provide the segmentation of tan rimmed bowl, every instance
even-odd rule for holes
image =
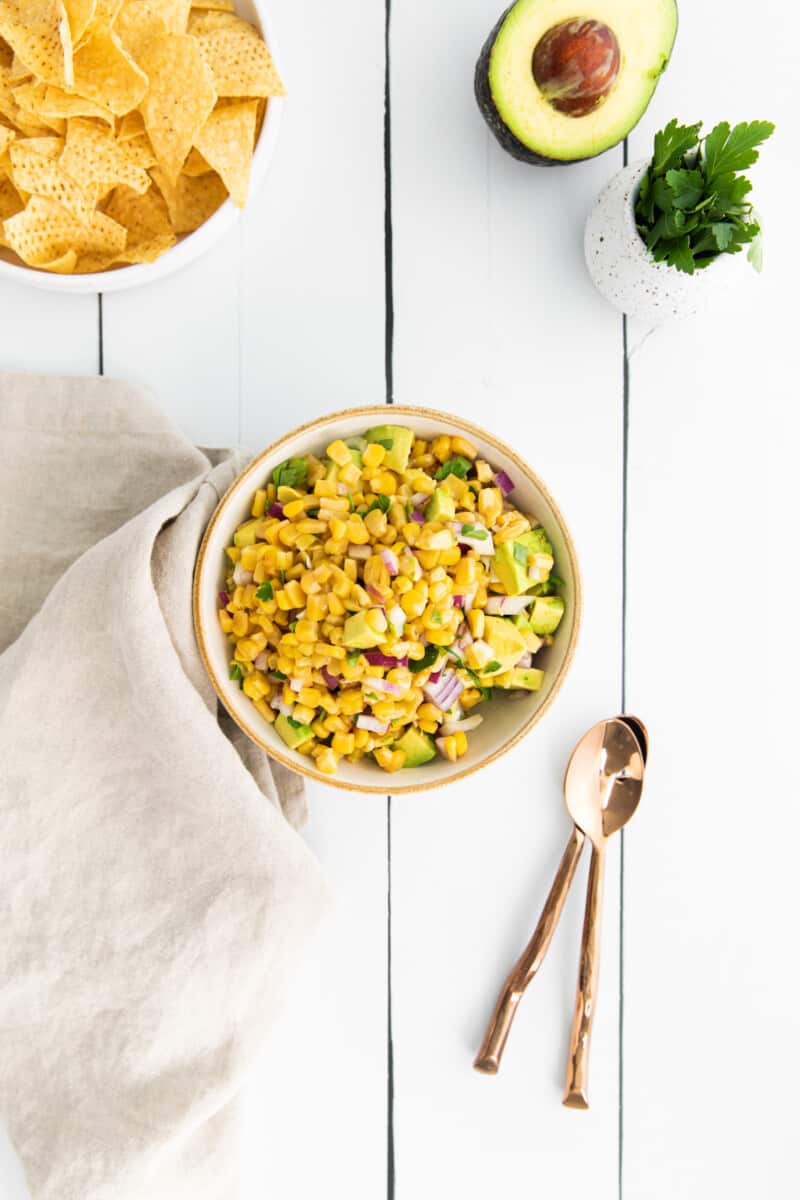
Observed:
[[[517,454],[493,435],[457,417],[428,409],[384,404],[335,412],[295,429],[255,457],[226,492],[209,523],[199,551],[194,578],[193,606],[196,635],[204,663],[220,700],[242,730],[276,760],[310,778],[347,790],[381,794],[423,791],[465,778],[505,753],[530,731],[553,703],[571,664],[579,631],[582,600],[580,577],[574,545],[561,513],[543,483]],[[535,662],[546,671],[543,690],[518,698],[500,694],[480,708],[484,723],[469,735],[469,753],[454,764],[439,757],[424,766],[387,774],[367,757],[356,764],[341,760],[335,777],[318,772],[312,759],[289,749],[228,674],[232,649],[217,620],[217,595],[224,585],[226,553],[238,525],[249,517],[253,493],[267,481],[273,469],[285,459],[314,453],[320,456],[334,439],[360,436],[371,426],[388,423],[407,425],[425,439],[441,433],[466,436],[495,470],[504,470],[516,484],[513,501],[523,511],[537,516],[553,542],[557,573],[563,578],[566,610],[552,647],[541,650]]]

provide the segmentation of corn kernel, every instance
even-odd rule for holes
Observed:
[[[372,443],[366,447],[362,455],[362,461],[365,468],[373,469],[381,465],[384,460],[386,453],[385,447],[377,443]]]
[[[231,628],[231,632],[238,638],[242,637],[246,634],[249,627],[249,619],[246,613],[239,611],[233,615]]]
[[[467,439],[460,436],[454,436],[451,441],[451,450],[453,455],[461,455],[473,461],[477,456],[477,448]]]
[[[339,480],[348,487],[354,487],[359,481],[361,473],[357,465],[352,461],[339,471]]]
[[[454,735],[455,739],[456,755],[459,757],[463,756],[467,751],[468,746],[466,734],[461,730]]]
[[[371,479],[370,484],[371,488],[376,494],[388,496],[393,496],[397,490],[397,478],[390,472],[383,472]]]
[[[480,610],[472,609],[467,615],[467,619],[471,633],[474,639],[479,639],[483,638],[485,627],[485,614]]]
[[[375,633],[381,634],[385,632],[388,626],[386,617],[382,610],[378,608],[371,608],[365,615],[364,619],[367,626]]]
[[[342,439],[337,439],[328,446],[326,450],[327,456],[335,463],[342,468],[352,461],[351,451]]]
[[[262,699],[255,699],[253,703],[260,715],[269,723],[274,723],[277,715],[276,711],[272,709],[266,700]]]
[[[439,746],[442,752],[447,759],[452,762],[456,761],[458,756],[456,744],[456,735],[449,735],[442,738]]]
[[[382,747],[376,750],[374,756],[377,763],[387,772],[393,772],[403,768],[405,761],[405,753],[401,750],[392,751],[387,747]]]
[[[386,532],[387,526],[386,515],[378,509],[374,509],[366,514],[364,521],[365,526],[373,538],[380,538]]]
[[[482,701],[482,693],[476,688],[467,688],[461,695],[459,699],[461,704],[464,709],[470,709]]]
[[[365,750],[370,740],[369,731],[358,728],[353,733],[355,748],[358,750]]]
[[[295,635],[299,643],[315,643],[318,639],[318,624],[307,619],[298,619],[295,629]]]
[[[442,464],[452,456],[451,442],[451,438],[445,435],[435,438],[431,443],[431,451],[434,457]]]
[[[353,733],[338,733],[333,736],[331,743],[332,749],[338,754],[344,756],[352,753],[355,748],[355,738]]]
[[[316,764],[319,770],[325,774],[334,775],[336,772],[338,761],[338,757],[333,749],[329,747],[323,747],[320,752],[316,755]]]

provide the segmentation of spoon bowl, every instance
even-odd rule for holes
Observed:
[[[566,807],[574,822],[596,846],[622,828],[634,814],[641,796],[647,741],[645,727],[635,719],[617,717],[598,723],[587,732],[578,744],[569,762],[565,776],[564,793]]]

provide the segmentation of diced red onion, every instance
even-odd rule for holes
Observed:
[[[447,757],[444,744],[444,737],[436,737],[435,740],[435,745],[439,752],[443,757]]]
[[[302,681],[297,679],[289,679],[289,685],[291,689],[294,693],[299,693],[304,685]]]
[[[387,547],[380,550],[380,556],[390,576],[393,577],[397,576],[399,572],[399,562],[396,553]]]
[[[364,656],[370,665],[384,667],[389,669],[393,669],[399,667],[406,667],[408,664],[408,657],[399,658],[386,655],[378,650],[364,651]]]
[[[266,651],[261,651],[252,664],[257,670],[264,671],[267,669],[267,656]]]
[[[504,471],[500,470],[496,474],[493,481],[496,486],[501,490],[504,496],[507,496],[514,491],[515,485],[508,475]]]
[[[411,520],[416,523],[420,525],[424,525],[425,521],[423,513],[418,509],[413,509],[411,516]]]
[[[272,502],[267,511],[267,515],[271,517],[283,518],[284,514],[283,505],[278,502]]]
[[[401,636],[406,622],[406,614],[399,605],[394,605],[387,613],[387,619],[396,636]],[[403,665],[407,665],[407,660],[405,660]]]
[[[339,689],[340,683],[338,678],[330,672],[326,666],[321,667],[321,673],[329,690],[334,691]]]
[[[430,680],[423,688],[423,692],[429,701],[444,711],[451,708],[464,690],[464,683],[451,671],[445,671],[439,681],[435,684],[431,684]]]
[[[227,591],[220,591],[218,594],[218,602],[222,607],[226,607],[229,602],[230,597]]]
[[[449,735],[461,732],[467,733],[478,727],[483,722],[483,718],[479,713],[472,716],[459,720],[445,721],[440,728],[441,735]]]
[[[460,522],[452,522],[451,527],[458,541],[459,546],[463,554],[464,548],[476,550],[481,557],[494,555],[494,549],[492,533],[483,526],[476,523],[473,528],[487,536],[481,537],[474,537],[464,533],[464,524]]]
[[[435,685],[439,680],[442,673],[443,668],[441,666],[437,671],[430,674],[428,682]]]
[[[411,497],[411,503],[415,506],[426,503],[430,497],[425,493],[418,492],[413,494]]]
[[[385,598],[382,592],[372,585],[368,583],[365,589],[373,599],[377,601],[381,607],[385,602]]]
[[[382,722],[376,718],[363,713],[358,715],[356,722],[357,727],[383,736],[388,730],[389,726],[389,722]]]
[[[531,667],[533,660],[531,652],[524,652],[517,662],[515,667],[526,669]]]
[[[399,685],[391,681],[382,678],[374,677],[366,677],[363,681],[363,686],[393,696],[398,697],[403,695],[404,689]]]
[[[244,586],[250,584],[253,579],[253,573],[244,569],[238,561],[234,566],[233,575],[233,581],[236,586]]]
[[[279,712],[282,716],[287,717],[291,715],[292,710],[291,706],[285,703],[279,696],[274,696],[270,703],[270,707]]]
[[[370,557],[372,551],[370,545],[358,545],[350,543],[348,547],[347,553],[349,557],[361,560],[365,560]]]
[[[523,595],[517,596],[492,596],[487,600],[485,612],[490,615],[517,615],[523,612],[532,603],[535,597]]]
[[[463,608],[464,602],[464,596],[460,594],[453,596],[453,606],[459,608]]]

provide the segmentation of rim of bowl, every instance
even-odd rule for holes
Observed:
[[[129,264],[105,271],[76,275],[58,275],[19,263],[0,258],[0,279],[6,279],[39,289],[68,294],[107,293],[124,290],[155,282],[172,274],[198,258],[211,248],[227,230],[233,226],[243,213],[228,196],[221,206],[199,227],[184,237],[152,263]],[[248,205],[262,185],[273,156],[278,137],[285,96],[269,97],[261,129],[252,157]],[[264,40],[281,78],[285,80],[272,24],[261,0],[250,0]]]
[[[217,696],[232,719],[245,734],[271,757],[293,772],[344,791],[384,795],[422,792],[444,787],[468,777],[502,757],[523,739],[550,709],[572,665],[582,621],[583,591],[580,570],[572,535],[559,507],[540,478],[511,447],[484,429],[455,415],[422,406],[384,405],[356,406],[341,410],[302,424],[272,443],[253,458],[230,485],[218,503],[204,532],[196,560],[192,590],[193,619],[196,639],[203,663]],[[330,425],[355,415],[386,415],[418,416],[447,420],[507,455],[540,492],[550,506],[564,539],[572,573],[574,595],[572,628],[565,654],[546,698],[521,729],[485,758],[443,779],[392,785],[395,775],[386,775],[386,780],[373,785],[347,782],[297,762],[265,742],[255,730],[228,706],[224,690],[212,665],[200,616],[200,582],[210,537],[224,509],[243,476],[267,458],[274,455],[299,435],[323,430]]]

